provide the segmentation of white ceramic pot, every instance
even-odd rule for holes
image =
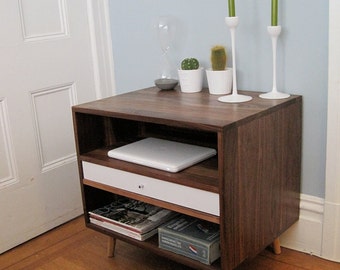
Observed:
[[[200,68],[196,70],[185,70],[179,69],[178,72],[181,90],[182,92],[187,93],[192,93],[199,92],[202,90],[203,82],[203,77],[204,71],[203,73],[203,68]]]
[[[232,87],[232,68],[227,68],[227,69],[219,71],[213,71],[212,69],[208,69],[206,70],[208,85],[209,90],[210,94],[217,95],[223,95],[231,93]]]

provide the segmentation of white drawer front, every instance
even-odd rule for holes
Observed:
[[[218,216],[219,216],[219,195],[215,193],[189,187],[136,174],[103,166],[83,161],[82,164],[83,166],[84,178],[96,182],[124,190],[172,203]]]

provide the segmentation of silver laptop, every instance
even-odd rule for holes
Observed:
[[[162,170],[175,173],[197,163],[215,155],[216,155],[216,149],[188,144],[166,140],[150,137],[109,151],[108,154],[109,157],[126,161]]]

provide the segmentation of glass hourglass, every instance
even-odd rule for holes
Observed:
[[[156,26],[157,34],[160,46],[162,52],[161,59],[161,67],[160,78],[155,81],[155,83],[159,88],[164,89],[172,89],[178,84],[178,80],[176,78],[175,69],[172,64],[170,58],[169,54],[171,47],[172,47],[176,32],[176,28],[175,23],[172,18],[167,16],[162,16],[164,17],[159,17],[158,22]]]

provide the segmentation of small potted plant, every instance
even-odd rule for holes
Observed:
[[[232,68],[226,68],[227,62],[227,54],[224,46],[218,45],[211,48],[211,69],[206,70],[208,85],[210,94],[220,95],[225,94],[231,93],[232,83]]]
[[[181,63],[181,69],[178,70],[179,79],[180,83],[181,91],[187,93],[192,93],[199,92],[202,90],[203,78],[203,68],[200,67],[199,62],[196,58],[185,58]]]

